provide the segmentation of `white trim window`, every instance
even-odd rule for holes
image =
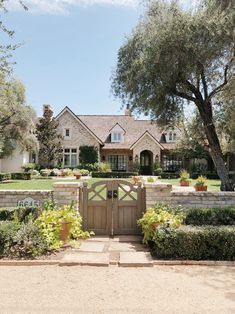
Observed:
[[[69,128],[64,128],[64,139],[71,139],[71,129]]]
[[[63,151],[63,163],[64,167],[73,167],[73,168],[78,166],[78,149],[76,148],[64,148]]]
[[[111,141],[114,142],[118,142],[118,143],[122,142],[122,133],[120,132],[113,132],[112,135],[112,137]]]

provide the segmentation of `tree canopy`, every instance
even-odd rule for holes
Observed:
[[[31,150],[35,151],[38,147],[38,143],[36,138],[34,134],[36,115],[34,111],[31,107],[26,104],[25,97],[25,90],[24,86],[22,82],[14,79],[8,80],[2,75],[0,75],[0,157],[6,156],[12,153],[12,152],[16,147],[16,145],[20,145],[21,149]]]
[[[225,7],[220,0],[202,0],[196,9],[186,11],[181,8],[177,1],[167,2],[169,1],[158,1],[149,1],[148,10],[131,35],[119,50],[116,70],[114,74],[112,87],[115,95],[122,98],[124,102],[128,101],[133,109],[149,115],[163,125],[171,125],[180,119],[184,108],[193,103],[196,107],[199,113],[209,145],[210,153],[223,184],[223,189],[232,190],[226,168],[223,161],[221,148],[215,128],[213,112],[213,102],[217,95],[226,88],[234,74],[234,37],[235,5],[234,1],[227,1]]]

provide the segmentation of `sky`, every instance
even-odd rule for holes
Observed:
[[[42,114],[42,104],[51,104],[56,115],[67,105],[77,114],[123,114],[120,99],[115,99],[111,92],[111,76],[116,64],[118,50],[137,23],[144,12],[144,6],[139,4],[139,0],[24,0],[28,8],[28,12],[19,7],[17,0],[8,0],[8,13],[2,16],[7,27],[16,30],[12,43],[22,43],[21,47],[16,50],[13,55],[14,67],[14,76],[22,81],[26,88],[27,103],[34,107],[38,115]]]

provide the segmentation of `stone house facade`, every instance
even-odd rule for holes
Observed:
[[[77,115],[71,111],[67,106],[55,117],[59,124],[58,131],[63,137],[62,145],[63,149],[63,163],[64,167],[75,167],[79,165],[79,148],[82,146],[93,146],[97,149],[100,162],[109,162],[113,171],[119,171],[128,172],[133,170],[133,164],[139,162],[141,174],[152,175],[155,163],[160,163],[165,171],[175,171],[182,167],[181,161],[171,157],[171,152],[174,148],[177,140],[181,135],[181,131],[177,128],[170,128],[166,130],[162,130],[154,123],[148,120],[137,120],[127,107],[123,115]]]

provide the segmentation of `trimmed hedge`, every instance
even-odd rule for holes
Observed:
[[[235,260],[235,228],[222,226],[218,227],[209,226],[201,227],[182,227],[178,229],[157,229],[152,245],[153,249],[153,253],[156,257],[166,259],[175,259],[198,260]]]
[[[180,173],[168,172],[164,172],[160,174],[161,178],[164,179],[178,179],[180,177],[179,174]]]
[[[9,173],[0,173],[0,181],[4,181],[12,179],[11,178],[11,174]]]
[[[94,178],[129,178],[133,176],[137,176],[139,174],[136,172],[92,172],[91,175]]]
[[[229,207],[227,208],[222,208],[224,209],[216,208],[194,208],[187,210],[185,221],[185,224],[188,225],[202,226],[203,225],[235,225],[235,207]]]
[[[31,178],[31,173],[27,172],[23,173],[12,173],[11,175],[11,179],[14,180],[30,180]]]

